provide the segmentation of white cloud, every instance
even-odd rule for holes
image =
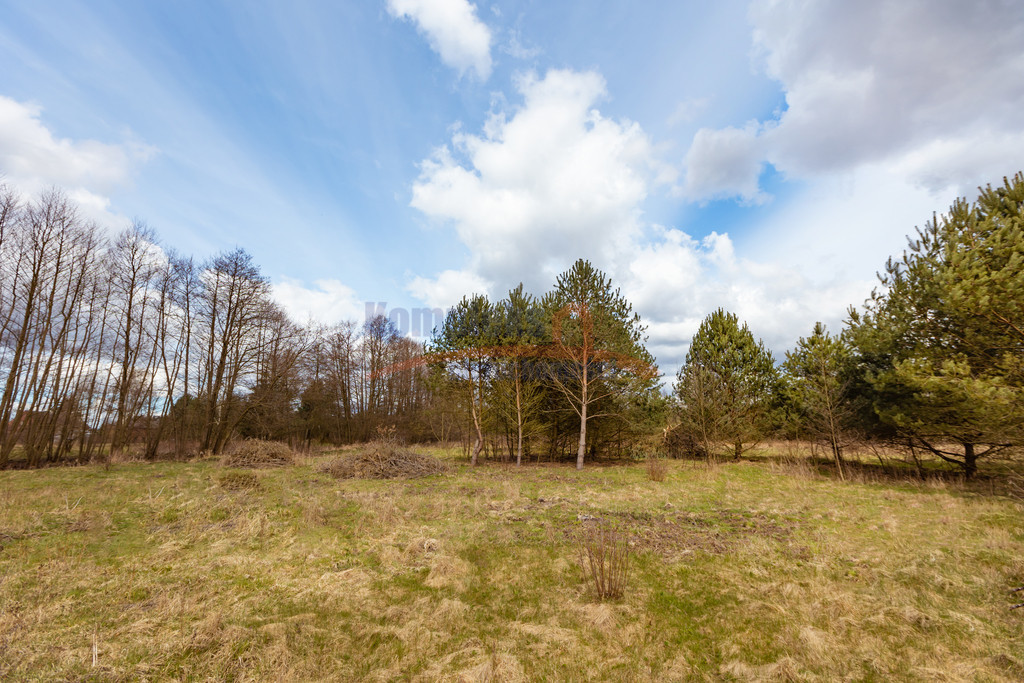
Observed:
[[[414,296],[424,302],[432,309],[437,308],[446,309],[458,303],[463,297],[475,294],[482,294],[489,295],[493,294],[491,283],[475,273],[469,271],[455,270],[448,270],[441,272],[436,278],[415,277],[408,283],[407,290]]]
[[[490,51],[492,39],[491,30],[476,16],[476,6],[465,0],[387,0],[387,7],[390,14],[395,17],[413,21],[445,64],[457,70],[461,75],[471,70],[483,81],[490,76],[492,65]]]
[[[691,122],[702,112],[707,108],[711,101],[709,97],[684,100],[679,103],[676,108],[666,121],[667,125],[672,127]]]
[[[718,307],[723,307],[747,323],[754,334],[779,354],[792,346],[798,337],[808,335],[815,321],[823,321],[834,330],[838,330],[847,305],[863,299],[870,291],[872,282],[853,278],[820,278],[805,272],[800,265],[739,257],[729,235],[713,233],[698,241],[680,230],[657,227],[652,239],[645,245],[635,245],[630,255],[628,268],[617,274],[623,292],[648,324],[649,348],[659,360],[661,371],[671,377],[682,362],[690,340],[703,318]]]
[[[756,49],[769,76],[779,81],[786,95],[786,110],[757,129],[744,128],[745,138],[732,129],[699,132],[687,158],[687,190],[705,199],[729,194],[749,199],[763,162],[769,162],[789,177],[810,178],[822,173],[844,172],[866,164],[886,163],[899,170],[905,178],[932,191],[950,189],[962,193],[1020,169],[1024,122],[1024,13],[1018,4],[991,0],[973,3],[912,0],[897,3],[875,0],[852,3],[837,0],[809,3],[798,0],[755,0],[750,11]]]
[[[326,324],[334,324],[349,320],[362,322],[365,313],[365,305],[356,295],[354,290],[336,279],[315,279],[313,288],[306,287],[302,281],[292,278],[284,277],[272,285],[273,298],[282,306],[292,319],[302,323],[312,320]]]
[[[541,55],[543,51],[540,47],[533,45],[527,46],[522,41],[519,31],[513,29],[508,31],[508,40],[499,48],[502,52],[516,59],[523,60],[532,60]]]
[[[738,314],[767,343],[781,352],[822,319],[836,329],[848,304],[864,299],[872,284],[856,274],[838,278],[806,271],[797,262],[744,258],[728,235],[714,232],[699,240],[678,229],[644,225],[641,206],[662,173],[654,147],[638,124],[605,118],[594,106],[606,94],[603,80],[598,74],[553,70],[544,77],[526,76],[517,85],[524,102],[517,110],[496,112],[479,135],[458,131],[451,142],[422,164],[422,173],[413,188],[412,205],[436,220],[451,223],[471,256],[463,270],[447,270],[435,278],[415,277],[407,289],[430,306],[444,307],[475,291],[499,297],[523,278],[528,290],[540,294],[551,287],[557,274],[583,256],[610,275],[649,326],[650,346],[666,373],[672,373],[684,357],[689,340],[703,318],[719,305]],[[760,199],[756,186],[750,189],[751,200]]]
[[[743,128],[699,129],[685,158],[686,173],[682,190],[684,195],[691,199],[702,200],[738,196],[747,203],[758,204],[767,200],[768,196],[759,189],[758,181],[763,165],[762,143],[758,138],[758,126],[752,123]]]
[[[0,177],[26,195],[32,196],[53,185],[64,188],[70,198],[76,201],[85,216],[106,225],[122,226],[127,220],[110,212],[108,193],[118,186],[129,182],[136,165],[152,156],[154,149],[137,143],[111,144],[90,140],[74,140],[56,137],[41,120],[42,107],[31,103],[21,103],[0,95]]]
[[[480,136],[457,131],[450,145],[440,149],[421,165],[421,174],[413,187],[412,206],[438,221],[451,223],[473,256],[467,270],[503,289],[525,279],[528,288],[546,288],[556,275],[579,256],[606,261],[631,242],[640,229],[639,207],[659,169],[649,140],[637,123],[608,119],[593,107],[606,94],[604,81],[597,73],[551,70],[542,79],[532,74],[521,77],[516,86],[524,101],[519,109],[494,113]]]
[[[758,254],[759,259],[799,269],[811,280],[824,282],[848,279],[874,281],[873,274],[882,268],[888,255],[898,255],[906,245],[906,236],[932,217],[933,212],[946,209],[956,196],[951,189],[937,195],[907,179],[899,171],[884,164],[872,164],[847,173],[824,174],[810,182],[795,201],[787,202],[760,224],[757,233],[744,239],[741,251]],[[847,303],[861,304],[868,291]]]

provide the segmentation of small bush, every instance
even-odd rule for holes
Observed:
[[[659,455],[652,453],[646,457],[646,469],[648,477],[651,481],[662,482],[666,480],[668,467],[666,460]]]
[[[280,442],[252,439],[248,439],[233,446],[223,461],[224,466],[239,468],[268,468],[288,466],[294,464],[294,455],[288,445]]]
[[[597,598],[603,600],[621,598],[624,592],[628,576],[629,556],[628,538],[624,533],[607,527],[602,523],[584,525],[577,538],[580,567],[584,576],[584,580],[593,585]]]
[[[221,474],[218,478],[218,482],[222,488],[229,490],[246,490],[257,489],[260,485],[259,478],[253,473],[242,471],[229,471]]]
[[[354,452],[347,453],[332,461],[321,466],[318,470],[337,478],[381,479],[414,478],[447,472],[449,468],[444,462],[430,455],[419,453],[399,445],[396,441],[389,439],[380,439],[370,443],[364,448]]]

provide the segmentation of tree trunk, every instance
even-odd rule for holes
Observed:
[[[840,447],[836,441],[832,439],[831,444],[834,457],[839,473],[841,480],[845,481],[845,475],[843,461]]]
[[[977,470],[976,460],[977,462],[977,456],[975,452],[975,447],[973,443],[968,443],[963,445],[965,450],[964,461],[965,478],[969,480],[973,478]]]
[[[581,407],[581,416],[580,433],[578,446],[576,466],[577,470],[582,470],[584,462],[586,442],[587,418],[587,405],[585,401]]]
[[[471,415],[473,420],[475,431],[474,442],[471,455],[471,465],[475,467],[478,463],[478,456],[481,450],[483,439],[479,416],[477,410],[472,371],[470,366],[469,373],[470,394],[471,404]]]
[[[577,455],[577,462],[576,466],[577,470],[582,470],[584,462],[586,443],[587,415],[588,399],[588,366],[584,361],[582,371],[581,396],[580,427],[580,432]]]
[[[516,400],[517,422],[517,440],[516,463],[517,467],[522,465],[523,447],[523,425],[521,399],[521,379],[518,373],[518,367],[516,367],[516,376],[515,380]]]

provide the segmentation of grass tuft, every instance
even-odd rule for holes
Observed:
[[[648,479],[655,482],[664,482],[667,476],[668,469],[668,465],[665,459],[654,453],[647,455],[645,462]]]
[[[225,489],[233,491],[258,489],[260,485],[259,477],[255,474],[250,472],[237,471],[227,471],[220,474],[217,479],[220,486]]]

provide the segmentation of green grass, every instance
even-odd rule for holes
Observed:
[[[294,467],[238,473],[211,462],[138,464],[0,472],[0,680],[585,680],[1020,680],[1024,675],[1024,610],[1011,611],[1010,588],[1024,584],[1024,507],[1019,500],[971,493],[952,483],[839,482],[808,469],[766,461],[711,465],[671,461],[666,482],[649,482],[643,464],[591,467],[579,474],[569,466],[456,466],[451,474],[412,481],[337,481],[316,472],[314,459]],[[633,540],[630,579],[623,599],[606,603],[595,600],[577,565],[574,537],[582,516],[596,517],[627,531]]]

